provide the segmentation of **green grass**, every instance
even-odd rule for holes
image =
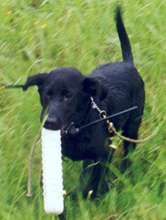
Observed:
[[[122,0],[125,24],[131,40],[135,59],[135,63],[145,82],[146,88],[146,104],[144,118],[140,132],[141,137],[150,135],[156,128],[160,128],[158,134],[146,143],[140,144],[134,153],[130,156],[133,163],[132,168],[132,176],[122,175],[113,163],[110,167],[115,177],[111,191],[99,202],[84,201],[81,197],[76,205],[70,199],[66,199],[69,220],[77,219],[82,220],[166,220],[166,161],[166,146],[165,130],[166,94],[165,53],[166,49],[165,38],[166,29],[165,22],[166,9],[164,0],[143,1]],[[96,65],[106,62],[121,60],[120,48],[113,18],[115,1],[105,0],[86,1],[76,0],[71,1],[37,0],[0,0],[0,81],[5,83],[24,82],[27,76],[35,73],[47,71],[60,66],[74,66],[81,70],[83,74],[88,74]],[[33,88],[25,94],[21,91],[0,89],[0,220],[7,220],[52,220],[54,216],[48,216],[44,213],[41,192],[39,184],[41,166],[40,161],[40,147],[37,148],[34,165],[33,187],[34,197],[30,199],[26,198],[27,164],[29,151],[34,139],[40,128],[39,117],[40,109],[37,92]],[[81,163],[68,160],[64,161],[64,174],[65,188],[68,192],[78,181]]]

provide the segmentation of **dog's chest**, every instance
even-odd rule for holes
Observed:
[[[62,136],[62,151],[63,155],[68,157],[73,160],[79,160],[92,159],[94,160],[100,157],[102,157],[106,154],[105,149],[106,135],[104,130],[100,128],[100,129],[95,127],[93,130],[89,131],[88,130],[82,134],[74,136]]]

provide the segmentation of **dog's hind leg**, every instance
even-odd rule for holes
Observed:
[[[141,122],[141,118],[137,119],[127,122],[123,130],[123,135],[130,138],[135,139],[137,140],[138,138],[138,132]],[[132,152],[136,147],[136,143],[131,142],[124,140],[123,145],[123,149],[124,153],[122,161],[120,167],[120,169],[123,173],[127,168],[129,168],[131,164],[131,162],[129,158],[127,158],[129,152]]]

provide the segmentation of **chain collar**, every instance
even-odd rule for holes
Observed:
[[[106,111],[105,110],[101,110],[94,100],[94,98],[92,97],[90,97],[91,101],[92,109],[95,109],[99,114],[100,118],[105,118],[106,116]]]
[[[106,122],[108,127],[108,131],[111,135],[114,131],[113,132],[114,128],[113,123],[109,120],[112,119],[114,117],[116,117],[123,114],[137,109],[139,107],[135,106],[134,106],[130,108],[124,110],[108,116],[107,115],[105,110],[101,110],[99,106],[95,102],[93,97],[91,97],[90,96],[91,104],[92,109],[96,110],[99,114],[100,119],[98,119],[82,126],[80,127],[76,127],[74,122],[71,122],[68,126],[67,128],[62,130],[62,133],[66,135],[68,134],[72,135],[76,135],[77,134],[84,129],[97,124],[101,122],[107,121]]]

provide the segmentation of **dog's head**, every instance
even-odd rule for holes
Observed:
[[[32,86],[37,86],[40,97],[40,101],[42,106],[41,117],[42,121],[45,111],[47,111],[48,116],[45,122],[44,126],[49,129],[53,129],[56,130],[61,129],[69,125],[73,121],[77,123],[85,118],[87,114],[91,107],[91,103],[90,98],[91,96],[101,100],[105,97],[106,91],[101,85],[98,81],[92,78],[83,76],[79,71],[73,68],[60,68],[48,73],[40,73],[29,77],[24,85],[23,89],[26,90]]]

